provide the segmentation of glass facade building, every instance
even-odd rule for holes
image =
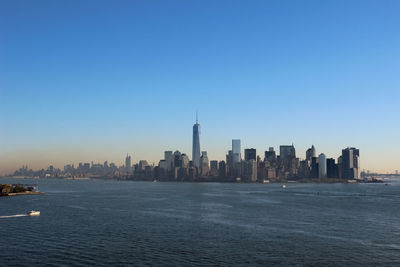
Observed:
[[[192,158],[194,167],[200,168],[200,124],[198,124],[198,120],[197,115],[196,113],[196,122],[193,126],[193,135]]]
[[[236,163],[237,163],[241,161],[241,143],[240,139],[234,139],[232,140],[232,144],[233,162]]]
[[[318,158],[318,171],[319,169],[318,176],[320,178],[326,178],[327,176],[327,163],[326,156],[322,153],[321,153]]]

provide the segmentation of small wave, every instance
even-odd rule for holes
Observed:
[[[87,210],[87,208],[81,206],[75,205],[68,205],[67,207],[78,209],[83,210]]]
[[[17,215],[2,216],[0,216],[0,218],[9,218],[24,217],[29,215],[26,214],[15,214]]]

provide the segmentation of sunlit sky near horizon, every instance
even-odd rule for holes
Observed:
[[[25,164],[35,169],[44,168],[51,164],[61,168],[66,164],[93,161],[102,163],[106,160],[122,165],[126,153],[131,153],[134,163],[143,158],[157,165],[165,150],[179,150],[191,156],[192,127],[197,109],[201,126],[201,150],[207,150],[210,159],[224,160],[233,138],[242,139],[242,148],[255,148],[260,156],[272,145],[279,152],[279,145],[294,143],[298,157],[304,158],[306,149],[314,144],[318,152],[337,159],[344,147],[354,146],[360,149],[361,168],[381,172],[400,170],[400,33],[400,1],[138,1],[0,1],[0,174],[8,173]]]

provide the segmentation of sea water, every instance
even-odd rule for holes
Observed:
[[[0,198],[0,265],[16,266],[25,265],[137,265],[277,265],[400,265],[400,182],[394,180],[389,184],[307,184],[290,183],[285,190],[278,184],[179,183],[85,180],[40,179],[39,186],[44,195],[29,195]],[[37,181],[2,178],[0,183],[34,183]],[[24,216],[29,210],[39,210],[42,214],[37,217]]]

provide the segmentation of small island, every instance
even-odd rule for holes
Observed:
[[[32,185],[14,184],[0,184],[0,197],[8,196],[25,195],[30,195],[43,194],[43,193],[37,190],[37,185]]]

